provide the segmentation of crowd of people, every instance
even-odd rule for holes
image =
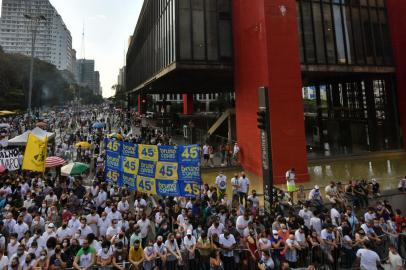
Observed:
[[[150,196],[131,191],[126,187],[119,187],[103,181],[103,138],[118,126],[124,127],[116,132],[125,135],[126,140],[154,144],[171,144],[171,137],[146,127],[141,118],[132,119],[126,112],[111,110],[107,112],[93,111],[83,115],[73,123],[68,116],[57,118],[53,127],[58,130],[60,140],[56,145],[55,154],[83,161],[87,158],[95,158],[96,176],[91,183],[87,178],[45,174],[37,174],[19,171],[0,174],[0,270],[85,269],[188,270],[233,270],[237,268],[250,270],[327,269],[352,269],[358,266],[362,269],[373,270],[385,266],[392,270],[403,270],[406,251],[406,218],[399,209],[394,209],[388,201],[380,199],[379,183],[375,181],[351,181],[347,185],[331,182],[322,193],[318,185],[307,193],[302,187],[296,190],[294,168],[286,173],[287,191],[275,190],[275,199],[270,214],[262,209],[263,199],[250,185],[250,181],[244,172],[237,173],[230,179],[221,171],[212,185],[202,184],[200,195],[195,198]],[[80,141],[90,142],[93,147],[89,153],[81,149],[69,152],[73,145]],[[138,125],[141,129],[140,135],[132,135],[129,127]],[[103,130],[91,127],[95,120],[105,123]],[[232,194],[227,193],[227,186],[231,186]],[[238,145],[231,151],[238,154]],[[202,153],[206,155],[204,145]]]

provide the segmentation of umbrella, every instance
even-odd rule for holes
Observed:
[[[6,169],[1,163],[0,165],[0,174],[5,172],[6,170]]]
[[[113,133],[109,135],[109,139],[110,138],[118,140],[123,140],[123,136],[121,134],[117,133]]]
[[[10,125],[6,123],[0,123],[0,128],[10,128]]]
[[[43,128],[47,127],[47,124],[44,122],[37,122],[36,125],[38,127]]]
[[[97,129],[104,128],[105,124],[100,122],[95,122],[92,126],[92,127]]]
[[[79,148],[79,147],[83,149],[87,149],[91,147],[91,146],[88,142],[84,141],[78,143],[74,146],[77,148]]]
[[[87,171],[90,167],[88,164],[86,164],[79,162],[74,162],[66,165],[61,168],[61,174],[64,176],[69,176],[67,175],[73,176],[77,176],[82,174]]]
[[[63,165],[65,164],[65,160],[62,158],[56,156],[46,157],[46,162],[45,166],[46,168],[50,168]]]

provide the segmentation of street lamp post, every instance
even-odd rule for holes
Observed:
[[[37,16],[33,16],[28,14],[24,14],[24,17],[30,20],[31,22],[31,38],[32,36],[31,43],[31,53],[30,68],[29,81],[28,102],[28,112],[30,117],[32,114],[32,98],[33,78],[34,64],[35,44],[36,40],[37,28],[40,22],[42,21],[46,21],[46,19],[43,15]]]

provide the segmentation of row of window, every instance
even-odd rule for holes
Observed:
[[[384,1],[340,0],[297,0],[297,8],[301,58],[302,63],[309,64],[337,64],[360,65],[377,65],[388,66],[393,64],[390,38],[386,10],[384,6]]]

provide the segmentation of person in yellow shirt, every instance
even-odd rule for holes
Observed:
[[[129,260],[135,270],[141,269],[144,258],[144,252],[142,247],[141,246],[140,240],[136,239],[134,243],[134,246],[131,247],[129,251]]]

